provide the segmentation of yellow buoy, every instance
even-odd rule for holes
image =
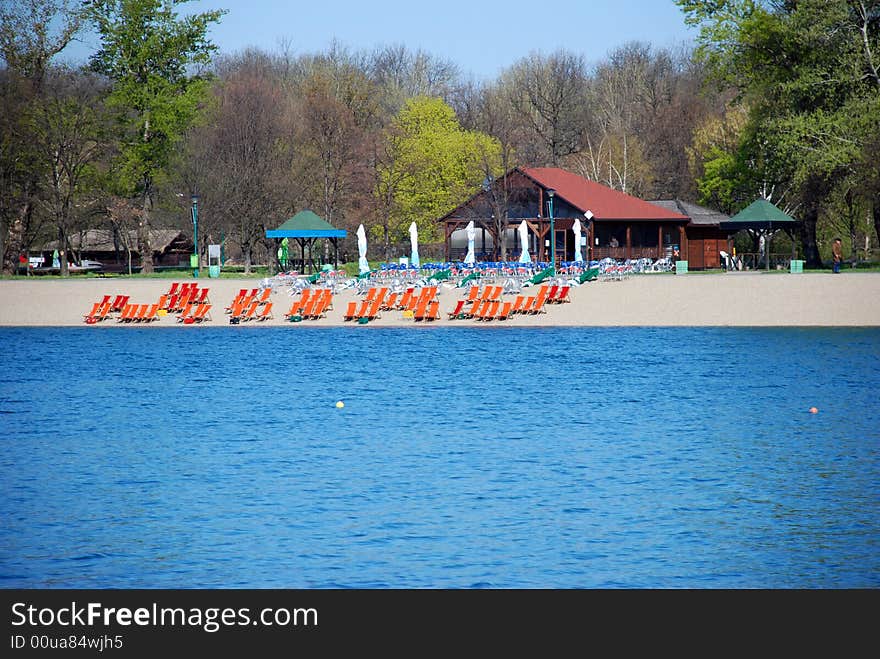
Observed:
[[[337,401],[336,403],[336,407],[339,408],[343,408],[344,406],[344,402],[342,401]]]
[[[808,410],[811,414],[815,414],[819,412],[818,408],[814,407],[812,407]]]

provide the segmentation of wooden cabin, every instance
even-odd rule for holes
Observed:
[[[586,242],[581,251],[584,258],[594,260],[608,257],[621,260],[643,258],[683,258],[675,254],[687,254],[688,238],[686,231],[690,218],[678,211],[656,205],[610,188],[559,168],[515,168],[500,178],[486,182],[481,191],[437,221],[444,225],[446,260],[459,260],[466,250],[465,226],[472,220],[481,238],[475,240],[477,253],[484,259],[499,260],[502,238],[507,249],[507,260],[518,259],[520,243],[514,231],[524,219],[529,227],[529,254],[538,262],[550,262],[550,198],[552,193],[557,262],[573,260],[575,252],[573,226],[575,219],[580,219]]]
[[[140,255],[137,249],[137,237],[135,231],[131,231],[127,237],[109,229],[91,229],[86,231],[73,233],[68,238],[68,248],[74,257],[73,261],[78,263],[85,260],[101,262],[107,271],[125,270],[128,263],[128,254],[126,244],[132,247],[132,262],[136,267],[140,266]],[[174,229],[151,229],[150,236],[154,267],[189,267],[189,256],[193,253],[193,240],[181,231]],[[42,251],[49,254],[49,263],[53,250],[60,249],[59,241],[55,240],[45,245]]]
[[[689,221],[686,227],[687,249],[681,253],[681,258],[688,261],[688,268],[696,270],[705,269],[714,269],[723,267],[720,251],[732,254],[732,234],[730,230],[722,229],[721,224],[731,219],[727,215],[711,209],[677,199],[652,201],[651,203],[679,213],[688,217]]]

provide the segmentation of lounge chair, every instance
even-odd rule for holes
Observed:
[[[131,322],[140,322],[144,320],[146,316],[149,309],[149,304],[143,304],[139,305],[137,311],[131,318]]]
[[[315,320],[325,316],[327,310],[330,306],[332,298],[332,294],[329,289],[323,291],[317,296],[317,300],[308,317]]]
[[[549,291],[547,295],[546,301],[552,303],[559,289],[559,285],[553,284],[555,285],[550,286]]]
[[[224,309],[225,313],[231,313],[234,307],[238,304],[242,303],[246,300],[247,296],[247,289],[240,289],[229,306]]]
[[[232,317],[240,317],[243,313],[246,307],[246,303],[244,299],[233,302],[233,303],[227,312]]]
[[[519,295],[516,299],[510,312],[511,314],[520,313],[524,304],[525,300],[525,296]]]
[[[398,293],[392,293],[387,296],[381,306],[381,310],[385,311],[389,311],[393,310],[397,299],[399,295]]]
[[[479,309],[474,313],[472,317],[477,320],[483,320],[485,316],[488,312],[488,310],[493,301],[490,300],[487,300],[479,302]]]
[[[423,320],[426,314],[427,306],[430,300],[430,298],[426,295],[423,289],[423,294],[419,296],[418,302],[415,309],[413,313],[413,317],[415,321],[419,321]]]
[[[272,312],[273,304],[272,302],[266,302],[262,307],[259,313],[254,316],[254,319],[261,322],[264,321],[269,320],[273,318]]]
[[[511,314],[513,303],[508,301],[503,303],[501,310],[497,313],[496,319],[500,321],[503,320],[507,320]]]
[[[439,300],[434,299],[429,302],[427,312],[423,320],[430,321],[437,320],[440,318],[439,307]]]
[[[347,304],[347,308],[346,312],[343,317],[343,321],[351,321],[357,317],[357,309],[358,305],[357,301],[352,301]]]
[[[257,301],[251,301],[248,306],[246,310],[239,316],[241,322],[246,322],[253,319],[256,311],[259,305]]]
[[[360,318],[365,318],[368,320],[372,320],[378,318],[382,299],[378,297],[376,297],[371,304],[369,308],[365,313],[360,316]]]
[[[470,319],[475,317],[477,313],[480,308],[484,303],[483,301],[478,299],[473,302],[467,311],[462,312],[462,317]]]
[[[497,314],[500,303],[500,301],[496,300],[492,300],[488,302],[488,307],[478,319],[482,321],[490,321],[494,319],[496,314]]]
[[[308,303],[311,297],[311,289],[304,289],[300,298],[300,299],[294,302],[286,315],[288,319],[298,315],[302,315],[303,310]]]
[[[104,302],[99,308],[94,317],[97,323],[106,320],[110,317],[111,309],[111,302]]]
[[[533,306],[530,311],[531,314],[546,313],[543,307],[548,298],[547,286],[543,286],[539,291],[537,298]]]
[[[120,315],[117,320],[117,322],[130,322],[133,316],[138,310],[138,305],[132,304],[126,304],[122,309]]]
[[[126,295],[117,295],[115,299],[111,305],[110,312],[117,312],[121,311],[124,306],[129,302],[130,296]]]
[[[462,312],[464,306],[467,300],[464,299],[457,301],[455,308],[450,312],[448,312],[448,316],[450,320],[455,318],[459,316]]]
[[[315,294],[317,295],[312,295],[301,310],[299,314],[303,319],[307,319],[311,317],[315,309],[319,304],[321,300],[321,295]]]
[[[184,322],[189,317],[192,312],[194,312],[199,305],[192,303],[187,303],[183,308],[177,318],[178,322]]]
[[[398,310],[407,310],[413,297],[414,288],[410,287],[411,288],[407,288],[403,295],[401,300],[397,306]]]
[[[211,320],[210,311],[212,307],[210,303],[197,305],[194,313],[189,317],[190,323],[201,323],[207,320]]]
[[[149,307],[141,320],[143,322],[150,322],[158,320],[158,311],[159,307],[158,304],[154,304],[150,305],[143,305]]]
[[[91,319],[94,319],[102,305],[102,302],[94,302],[92,308],[88,313],[83,315],[84,321],[88,323]],[[94,320],[91,322],[95,322]]]
[[[372,300],[365,299],[361,303],[359,308],[356,314],[356,317],[359,318],[365,317],[372,304]]]
[[[552,302],[556,304],[569,303],[571,302],[569,295],[571,286],[565,285],[560,287],[558,294]],[[548,299],[548,302],[552,301]]]

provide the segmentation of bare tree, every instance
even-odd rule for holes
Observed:
[[[502,82],[507,92],[510,104],[522,119],[527,130],[517,149],[524,161],[533,164],[559,166],[562,158],[581,149],[585,108],[587,73],[583,58],[565,51],[559,51],[549,56],[533,54],[517,63],[502,76]]]
[[[210,229],[227,231],[230,240],[241,248],[246,273],[250,273],[255,248],[264,236],[268,218],[274,218],[284,206],[280,196],[289,181],[285,139],[290,127],[284,121],[285,100],[280,88],[273,80],[271,72],[261,65],[259,60],[245,55],[236,70],[231,69],[224,79],[215,84],[209,120],[188,134],[184,159],[187,164],[181,177],[191,192],[199,192],[200,222],[204,215],[207,229],[202,237],[206,240]]]

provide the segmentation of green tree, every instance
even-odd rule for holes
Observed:
[[[125,196],[139,197],[142,206],[138,224],[138,239],[143,272],[152,272],[153,266],[149,232],[156,187],[167,174],[177,143],[195,118],[206,90],[206,76],[191,73],[191,67],[207,65],[216,48],[207,38],[207,30],[212,23],[218,22],[225,10],[210,11],[179,18],[174,8],[188,0],[93,0],[89,5],[89,15],[101,37],[101,49],[92,58],[92,67],[107,76],[114,84],[107,105],[117,113],[120,147],[115,169],[115,184]]]
[[[40,201],[56,233],[59,245],[61,276],[67,276],[69,260],[68,239],[72,231],[95,207],[98,179],[97,165],[108,146],[106,136],[109,123],[106,119],[102,101],[103,89],[96,75],[87,75],[62,67],[57,67],[50,70],[43,88],[43,92],[31,115],[32,133],[42,159],[47,163]]]
[[[382,198],[383,192],[392,201],[387,209],[390,238],[401,239],[410,222],[415,221],[419,230],[420,238],[426,242],[435,242],[440,238],[435,220],[448,212],[477,190],[486,177],[486,162],[494,176],[501,173],[501,147],[497,140],[480,132],[463,130],[450,106],[438,98],[418,97],[408,100],[392,123],[388,135],[389,148],[379,175],[378,197]]]
[[[40,153],[33,130],[35,125],[33,119],[43,99],[44,85],[52,59],[64,50],[82,27],[82,12],[71,0],[0,0],[0,56],[6,65],[0,78],[0,236],[3,273],[13,273],[17,267],[19,254],[27,248],[40,230],[42,218],[38,205],[48,164],[44,154]]]
[[[775,2],[756,0],[676,0],[690,23],[701,27],[697,54],[708,63],[718,83],[734,86],[751,109],[741,145],[740,163],[757,157],[776,182],[791,186],[802,224],[802,240],[807,264],[816,267],[820,262],[816,228],[825,199],[844,177],[863,176],[856,188],[859,196],[871,197],[870,185],[859,164],[870,140],[880,129],[880,78],[877,73],[880,54],[880,2],[853,0],[801,0],[797,2]]]

